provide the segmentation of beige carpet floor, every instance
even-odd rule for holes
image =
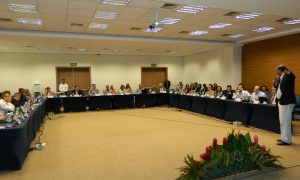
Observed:
[[[30,152],[23,166],[22,170],[10,172],[0,172],[0,179],[3,180],[59,180],[63,179],[80,180],[172,180],[179,176],[178,168],[183,165],[183,159],[186,154],[192,154],[197,157],[212,140],[215,136],[221,142],[223,137],[234,128],[237,127],[216,119],[187,112],[181,112],[176,109],[162,107],[158,108],[138,109],[74,113],[59,114],[54,119],[46,121],[44,133],[40,140],[47,143],[46,148],[41,151],[36,151]],[[282,156],[281,162],[286,167],[290,167],[300,165],[300,131],[296,122],[296,128],[292,146],[279,147],[275,145],[278,135],[270,132],[252,128],[238,127],[243,132],[249,132],[253,135],[258,134],[260,143],[272,148],[272,153]],[[273,172],[260,176],[260,179],[268,177],[273,177],[269,179],[298,179],[300,174],[300,167],[296,167],[278,172]]]

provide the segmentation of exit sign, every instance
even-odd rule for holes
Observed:
[[[77,63],[70,63],[70,67],[77,67]]]

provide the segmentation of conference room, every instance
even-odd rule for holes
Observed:
[[[52,179],[106,179],[110,180],[123,179],[170,179],[189,180],[212,179],[298,179],[300,167],[300,88],[300,4],[295,0],[266,0],[262,1],[238,0],[191,0],[187,1],[173,0],[0,0],[0,180]]]

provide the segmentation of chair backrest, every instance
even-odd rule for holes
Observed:
[[[300,103],[300,96],[296,96],[296,101],[299,106]]]

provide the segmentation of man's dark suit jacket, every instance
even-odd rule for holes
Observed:
[[[171,85],[171,82],[169,80],[165,80],[164,82],[164,86],[168,91]]]
[[[234,90],[231,90],[231,93],[228,93],[227,90],[223,90],[222,93],[223,96],[227,97],[229,94],[233,94],[234,92]]]
[[[296,104],[295,89],[295,81],[296,77],[292,72],[288,71],[289,72],[286,72],[280,81],[280,89],[282,93],[282,95],[280,99],[278,100],[281,106],[282,105]]]
[[[82,90],[79,90],[78,93],[78,95],[84,96],[84,94]],[[75,95],[76,94],[75,90],[72,90],[71,95]]]

